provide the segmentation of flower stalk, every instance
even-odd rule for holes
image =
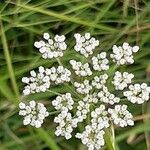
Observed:
[[[111,129],[107,129],[106,128],[104,137],[106,145],[106,146],[108,150],[116,150],[115,147],[115,138],[114,133],[114,129],[111,125]],[[113,133],[112,131],[113,129]]]

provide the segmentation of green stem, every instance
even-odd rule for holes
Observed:
[[[112,144],[115,150],[115,133],[113,123],[111,126],[112,138]]]
[[[145,113],[149,114],[150,112],[149,110],[150,104],[148,101],[146,104],[145,102],[142,106],[142,113],[145,114]],[[146,130],[145,134],[145,138],[147,149],[148,150],[150,150],[150,141],[149,143],[150,139],[150,132],[147,132]],[[148,121],[148,119],[143,119],[144,122]]]
[[[16,103],[18,103],[20,98],[18,86],[17,85],[15,76],[13,68],[10,54],[8,46],[6,37],[5,32],[3,28],[3,25],[1,21],[0,22],[1,36],[2,44],[5,57],[7,65],[8,72],[12,85],[14,92],[16,96],[16,100],[13,101]]]
[[[107,130],[106,128],[104,137],[106,145],[106,146],[108,150],[115,150],[115,146],[114,135],[114,130],[112,134],[111,132],[113,131],[109,132],[111,131],[108,129]],[[112,130],[112,129],[111,128],[111,130]]]

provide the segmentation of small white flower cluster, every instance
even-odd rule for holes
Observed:
[[[103,136],[106,133],[101,129],[108,128],[110,126],[109,122],[109,118],[107,116],[108,112],[105,110],[105,106],[104,105],[100,105],[100,107],[95,109],[95,111],[92,111],[91,114],[92,119],[91,120],[91,124],[86,126],[84,131],[81,133],[77,133],[75,136],[80,139],[81,139],[82,143],[86,145],[87,145],[88,149],[89,150],[94,150],[94,149],[98,150],[105,144]]]
[[[72,69],[75,70],[76,75],[85,77],[86,76],[91,76],[92,74],[92,72],[90,68],[88,63],[83,64],[80,62],[78,62],[74,60],[70,60],[70,64],[72,65]]]
[[[138,52],[139,48],[138,46],[131,47],[128,43],[123,43],[123,45],[118,47],[115,45],[114,45],[112,49],[113,49],[113,54],[110,55],[110,56],[113,60],[115,62],[119,65],[128,64],[132,64],[134,63],[133,54],[134,53]]]
[[[44,33],[43,37],[46,41],[46,42],[42,40],[40,41],[36,41],[34,44],[35,47],[39,49],[39,52],[43,55],[41,56],[45,59],[49,58],[49,59],[53,58],[62,57],[63,55],[63,50],[64,52],[67,48],[67,46],[65,42],[65,37],[64,35],[58,36],[60,35],[55,35],[54,39],[51,39],[49,34],[48,33]]]
[[[49,75],[48,77],[45,73],[45,71],[44,67],[40,66],[38,70],[40,72],[36,73],[34,70],[30,71],[30,73],[31,77],[24,77],[22,78],[22,82],[27,84],[24,88],[23,93],[24,95],[28,95],[32,93],[44,92],[49,88],[51,83],[50,84],[50,80]]]
[[[103,75],[98,76],[100,77],[97,76],[96,75],[92,81],[92,86],[96,88],[97,89],[101,89],[105,84],[108,78],[108,75],[107,74],[103,74]]]
[[[83,83],[74,82],[74,87],[76,87],[77,92],[83,94],[87,94],[92,90],[92,86],[90,85],[89,80],[84,80]]]
[[[133,78],[134,78],[134,75],[132,73],[124,72],[122,73],[118,71],[117,72],[116,70],[115,75],[112,82],[114,85],[116,90],[122,90],[127,87],[129,86],[127,85],[131,83]]]
[[[129,91],[127,91],[123,92],[124,96],[127,97],[127,98],[130,102],[140,104],[144,103],[144,102],[149,100],[150,96],[150,87],[146,85],[148,84],[145,83],[140,84],[142,85],[138,84],[130,85],[129,87]]]
[[[60,66],[56,67],[53,67],[49,69],[48,68],[45,70],[46,76],[47,74],[50,78],[51,82],[52,82],[57,85],[58,84],[60,84],[66,82],[70,82],[70,78],[71,74],[70,70],[67,70],[69,69],[62,67],[64,66]]]
[[[71,73],[68,69],[63,67],[64,66],[58,66],[57,68],[53,67],[49,69],[50,68],[46,68],[46,70],[44,67],[40,66],[38,70],[40,71],[37,74],[34,70],[30,71],[30,73],[31,77],[24,77],[22,78],[22,82],[27,84],[24,88],[23,93],[24,95],[28,95],[33,93],[46,92],[49,88],[52,82],[53,83],[58,84],[71,81],[70,80],[70,77]]]
[[[115,105],[113,104],[118,103],[120,102],[120,98],[119,97],[115,97],[115,95],[109,92],[107,87],[105,86],[104,85],[102,89],[104,89],[98,93],[98,97],[99,97],[101,102],[108,103],[111,105]]]
[[[101,130],[105,128],[108,128],[110,125],[108,115],[108,111],[106,110],[105,105],[99,105],[101,106],[95,109],[95,110],[91,112],[91,118],[92,116],[91,122],[93,127],[98,129]]]
[[[74,47],[75,51],[80,52],[80,54],[84,55],[86,57],[90,57],[88,56],[93,54],[93,49],[94,51],[96,47],[99,46],[99,41],[97,40],[93,37],[91,37],[90,33],[85,33],[84,37],[83,35],[82,37],[79,33],[75,33],[77,34],[74,34],[74,36],[76,40],[76,45]]]
[[[127,110],[127,105],[116,105],[114,109],[109,108],[108,111],[108,112],[111,116],[111,118],[114,123],[115,124],[121,126],[119,127],[124,127],[128,125],[133,126],[134,124],[133,117],[131,113]]]
[[[73,101],[71,94],[69,93],[65,93],[67,94],[62,94],[61,96],[57,96],[56,99],[55,98],[52,102],[53,107],[54,106],[56,110],[60,110],[60,114],[56,117],[54,118],[54,122],[59,124],[56,128],[55,134],[58,136],[60,135],[66,137],[64,138],[69,139],[73,136],[71,134],[73,130],[73,128],[76,128],[77,126],[78,121],[77,118],[73,118],[71,113],[68,111],[71,111],[73,109],[74,99]]]
[[[76,113],[77,119],[78,121],[76,122],[81,122],[85,119],[87,118],[87,114],[90,112],[90,108],[91,104],[95,104],[98,103],[97,93],[92,93],[94,94],[89,94],[84,97],[83,99],[78,102],[77,110]]]
[[[29,102],[29,105],[24,104],[26,103],[20,102],[19,104],[20,112],[19,110],[19,115],[23,116],[24,117],[23,122],[24,126],[25,125],[31,124],[29,125],[34,126],[37,128],[41,127],[42,123],[43,125],[43,120],[46,119],[44,118],[49,116],[49,112],[48,114],[47,110],[42,103],[37,103],[36,105],[36,102],[32,100],[32,101]]]
[[[98,56],[93,56],[92,59],[93,69],[97,71],[108,70],[109,68],[109,64],[108,66],[109,61],[106,57],[106,52],[102,52],[99,54],[96,55]]]
[[[54,122],[60,124],[56,127],[56,131],[55,132],[56,136],[61,136],[59,135],[66,137],[64,138],[69,139],[73,136],[71,134],[73,130],[73,128],[77,126],[76,124],[74,127],[73,119],[71,113],[65,111],[61,111],[61,112],[58,116],[54,118]]]
[[[68,112],[68,111],[73,109],[73,106],[74,102],[72,98],[70,93],[67,93],[60,96],[57,96],[56,99],[55,98],[52,102],[53,107],[54,106],[56,110],[59,110]]]
[[[103,147],[105,143],[104,139],[103,135],[104,137],[105,132],[102,130],[100,130],[90,125],[88,125],[85,127],[85,131],[84,131],[81,133],[77,133],[75,136],[76,138],[81,139],[82,143],[88,147],[88,150],[96,150],[94,149],[98,150],[102,148],[102,145]]]
[[[91,82],[90,84],[90,81],[86,79],[86,80],[83,81],[83,83],[74,82],[74,87],[75,87],[77,92],[81,94],[89,94],[89,93],[93,88],[94,86],[96,89],[100,89],[105,85],[107,78],[108,80],[108,75],[106,74],[102,74],[104,75],[96,76],[95,76]]]
[[[78,122],[82,122],[83,120],[87,118],[87,114],[90,110],[90,106],[89,102],[81,101],[79,101],[78,104],[76,114],[78,121]]]

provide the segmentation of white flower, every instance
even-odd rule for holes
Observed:
[[[96,75],[92,81],[92,86],[96,88],[97,89],[101,89],[105,84],[108,78],[108,75],[106,74],[102,74],[104,75],[97,76]]]
[[[65,82],[69,82],[70,80],[71,73],[68,69],[63,67],[64,66],[58,66],[57,68],[55,67],[49,68],[51,69],[46,69],[46,71],[45,71],[48,76],[50,77],[51,81],[55,83],[56,84],[64,83]]]
[[[49,88],[51,84],[56,84],[56,85],[61,83],[68,82],[70,81],[70,77],[71,73],[68,69],[63,67],[64,66],[58,66],[56,69],[55,67],[49,68],[45,68],[41,66],[39,67],[39,71],[37,74],[34,70],[30,71],[30,73],[31,77],[24,77],[22,78],[22,82],[27,84],[24,88],[23,93],[24,95],[28,95],[33,93],[46,92]]]
[[[132,83],[131,82],[134,77],[135,76],[131,73],[129,74],[128,72],[124,72],[122,73],[118,71],[117,72],[116,70],[115,75],[112,82],[114,85],[116,90],[122,90],[128,86],[128,84]]]
[[[89,80],[84,80],[83,83],[74,82],[74,86],[76,87],[76,91],[79,93],[83,94],[87,94],[92,90],[92,86],[90,85]]]
[[[71,138],[73,130],[81,123],[86,126],[82,133],[76,133],[74,137],[81,139],[82,143],[88,147],[88,150],[100,150],[105,143],[104,139],[105,129],[109,128],[112,123],[120,127],[133,126],[134,124],[132,114],[127,110],[127,106],[123,104],[121,105],[117,104],[122,100],[119,96],[123,94],[118,92],[123,91],[124,96],[133,103],[141,104],[144,102],[149,100],[150,94],[150,87],[145,83],[132,85],[131,83],[134,76],[132,73],[116,71],[114,77],[108,76],[113,74],[115,67],[109,70],[109,61],[106,52],[101,52],[94,56],[94,51],[99,45],[99,41],[92,37],[91,37],[90,33],[85,33],[83,36],[78,33],[74,34],[76,42],[74,49],[88,59],[80,57],[80,61],[75,60],[73,59],[69,62],[74,73],[72,75],[70,70],[56,64],[50,68],[39,67],[38,71],[30,70],[30,77],[23,77],[22,80],[26,85],[23,91],[24,95],[39,92],[46,92],[51,86],[61,84],[65,82],[70,82],[68,86],[65,84],[66,88],[62,91],[64,94],[58,94],[52,102],[52,104],[59,114],[54,118],[54,122],[58,124],[55,132],[56,136],[64,136],[67,140]],[[37,47],[42,55],[43,58],[55,58],[63,56],[63,54],[67,47],[64,34],[63,36],[56,35],[53,40],[48,33],[44,33],[43,40],[34,43],[35,47]],[[28,125],[29,124],[37,128],[41,127],[43,121],[49,114],[43,104],[39,103],[37,105],[35,101],[30,101],[28,105],[22,102],[19,105],[20,110],[19,115],[23,116],[23,125]],[[127,43],[123,43],[122,46],[113,45],[113,52],[110,56],[117,66],[125,64],[132,64],[134,61],[133,54],[138,52],[139,48],[137,45],[132,47]],[[108,86],[111,82],[114,86],[114,89],[112,85]],[[65,90],[67,87],[70,93]],[[127,89],[125,92],[122,90]],[[121,91],[114,91],[119,90]]]
[[[118,103],[120,102],[120,98],[115,96],[115,95],[109,92],[107,87],[105,86],[103,86],[102,91],[98,92],[98,97],[99,97],[101,102],[107,103],[111,105],[115,105],[113,104]]]
[[[85,33],[85,35],[83,36],[78,33],[77,33],[75,34],[74,35],[74,36],[76,40],[76,45],[74,47],[75,51],[80,52],[80,54],[84,55],[86,57],[90,57],[88,56],[93,54],[93,49],[94,51],[96,47],[99,46],[99,41],[92,37],[91,37],[90,33]]]
[[[105,105],[101,104],[103,105],[99,105],[101,106],[95,109],[95,110],[91,112],[91,118],[92,116],[91,122],[91,126],[94,128],[95,127],[99,129],[100,130],[105,129],[103,128],[108,128],[110,125],[110,120],[108,116],[108,113],[105,107]]]
[[[69,139],[73,136],[71,134],[73,130],[73,119],[71,113],[65,111],[61,111],[61,112],[58,116],[54,118],[54,122],[59,124],[56,128],[55,134],[57,135],[55,136],[61,136],[59,135],[66,137],[64,138]]]
[[[29,102],[29,105],[24,104],[26,103],[20,102],[19,104],[20,112],[19,110],[19,115],[23,116],[24,120],[23,118],[23,123],[24,125],[28,125],[30,124],[31,126],[35,126],[37,128],[41,127],[42,123],[43,125],[43,120],[46,119],[44,118],[49,116],[49,114],[46,109],[42,103],[39,103],[35,104],[37,103],[33,100]]]
[[[70,64],[72,65],[72,69],[75,70],[76,75],[85,77],[86,76],[91,76],[92,74],[92,72],[90,68],[88,63],[83,64],[80,62],[78,62],[74,60],[70,60]]]
[[[108,111],[108,112],[111,116],[111,118],[114,123],[114,124],[118,125],[122,127],[124,127],[128,125],[133,126],[134,124],[133,117],[131,113],[127,110],[127,105],[116,105],[114,109],[109,108]]]
[[[92,126],[92,125],[88,125],[84,128],[86,129],[81,133],[78,133],[74,136],[77,138],[81,139],[82,143],[88,147],[88,150],[92,150],[96,149],[97,150],[101,149],[102,145],[103,147],[105,143],[104,141],[104,137],[103,137],[105,133],[103,130],[99,130],[98,128]]]
[[[89,94],[84,97],[83,100],[78,101],[78,104],[76,114],[78,122],[81,122],[88,117],[87,116],[88,112],[90,112],[90,108],[91,104],[94,104],[98,103],[97,93],[92,93],[94,94]]]
[[[130,85],[129,87],[129,91],[127,91],[123,92],[123,94],[130,102],[140,104],[144,103],[144,102],[149,100],[150,98],[150,87],[146,85],[148,84],[145,83],[140,84],[142,85],[138,84]]]
[[[23,93],[24,95],[28,95],[32,93],[44,92],[49,88],[51,83],[50,81],[50,77],[45,74],[45,70],[44,67],[40,66],[39,68],[39,72],[37,74],[34,70],[30,71],[30,73],[31,77],[24,77],[22,78],[22,82],[27,84],[24,88]]]
[[[67,111],[68,113],[68,110],[72,110],[73,108],[74,101],[73,100],[70,93],[67,93],[60,96],[57,96],[56,99],[55,98],[52,102],[53,107],[54,106],[56,110]]]
[[[44,33],[43,36],[43,37],[45,40],[46,41],[40,40],[42,41],[36,41],[34,44],[35,47],[39,49],[39,52],[43,55],[41,56],[45,59],[50,58],[48,59],[54,58],[61,57],[63,56],[63,52],[67,49],[67,46],[65,42],[65,37],[66,36],[62,35],[61,36],[57,35],[53,38],[55,39],[50,39],[50,35],[48,33]]]
[[[113,49],[113,54],[110,55],[110,56],[113,60],[115,62],[119,65],[128,64],[132,64],[134,63],[133,54],[134,53],[138,52],[139,48],[138,46],[131,47],[128,43],[123,43],[123,45],[118,47],[115,45],[114,45],[112,49]]]
[[[98,71],[107,70],[109,69],[109,64],[108,66],[109,61],[106,57],[106,52],[102,52],[99,54],[96,55],[98,56],[93,56],[92,59],[93,69]]]

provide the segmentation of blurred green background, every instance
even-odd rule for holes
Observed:
[[[69,47],[61,61],[67,66],[68,59],[78,57],[73,51],[74,39],[73,34],[77,32],[82,33],[89,32],[98,39],[100,40],[100,50],[111,52],[111,48],[113,44],[121,44],[125,41],[132,45],[136,44],[140,46],[140,51],[135,56],[135,63],[129,66],[123,67],[123,71],[131,72],[135,74],[135,82],[141,83],[146,81],[149,85],[150,79],[150,0],[0,0],[0,84],[0,150],[25,150],[29,149],[36,150],[86,150],[79,140],[73,138],[68,141],[61,137],[56,137],[54,134],[56,124],[53,123],[54,113],[53,114],[54,109],[51,105],[51,101],[55,95],[49,92],[32,95],[27,98],[23,97],[22,94],[23,85],[21,82],[21,78],[26,75],[28,75],[29,70],[36,68],[41,65],[49,67],[56,63],[56,60],[46,60],[42,59],[40,53],[33,47],[34,41],[39,40],[44,32],[49,32],[52,36],[56,34],[62,34],[66,35]],[[116,140],[117,150],[150,150],[150,105],[148,102],[142,106],[140,105],[129,105],[130,109],[133,113],[135,117],[135,126],[121,129],[116,127]],[[33,99],[43,102],[51,113],[45,122],[43,128],[37,129],[27,126],[28,127],[22,125],[22,118],[18,114],[18,102],[22,100],[30,100]],[[51,89],[61,93],[68,89],[66,87],[58,86],[59,87],[54,87]]]

